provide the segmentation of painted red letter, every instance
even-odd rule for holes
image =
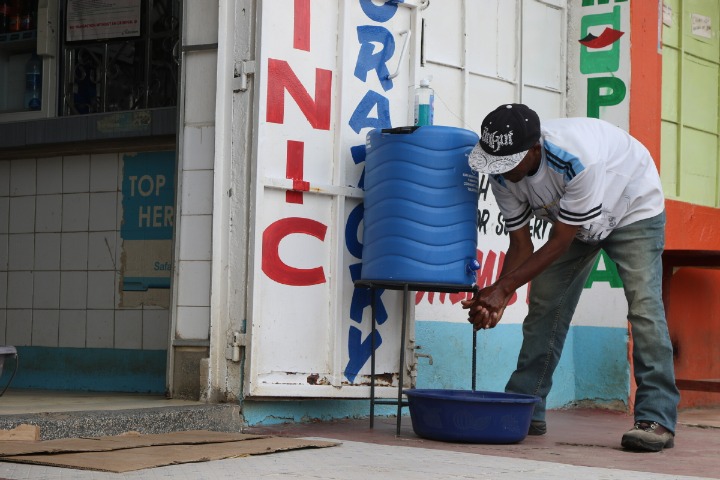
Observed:
[[[306,286],[320,284],[326,281],[322,266],[308,269],[300,269],[285,264],[279,256],[279,245],[283,239],[292,234],[303,234],[310,235],[323,241],[327,230],[327,226],[314,220],[296,217],[288,217],[277,221],[268,226],[263,233],[262,250],[262,270],[270,278],[279,283],[294,286]]]
[[[310,52],[310,0],[294,0],[294,31],[293,48]]]
[[[286,89],[314,129],[329,130],[330,126],[332,70],[316,69],[315,88],[315,100],[310,96],[286,61],[274,59],[268,59],[268,75],[267,108],[266,121],[273,123],[284,123],[284,113],[285,91]]]
[[[286,178],[293,180],[293,189],[286,192],[286,203],[303,204],[303,196],[302,191],[309,191],[309,182],[303,181],[304,147],[304,142],[288,140],[287,145]]]

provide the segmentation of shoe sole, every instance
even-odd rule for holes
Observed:
[[[622,438],[621,444],[623,448],[635,451],[658,452],[663,450],[663,448],[674,448],[674,437],[665,442],[649,442],[640,438],[634,437]]]
[[[528,435],[531,436],[538,436],[545,435],[547,432],[547,428],[545,424],[544,424],[540,426],[534,425],[531,424],[528,431]]]

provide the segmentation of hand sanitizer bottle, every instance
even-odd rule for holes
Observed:
[[[415,101],[414,124],[415,126],[433,125],[434,115],[434,91],[430,86],[430,82],[431,78],[425,78],[420,81],[420,86],[415,91]]]

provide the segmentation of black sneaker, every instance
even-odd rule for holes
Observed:
[[[674,445],[674,434],[661,425],[656,422],[642,421],[637,421],[632,429],[624,434],[621,441],[621,446],[629,450],[648,452],[658,452],[665,448],[672,448]]]
[[[532,420],[529,427],[528,435],[535,436],[545,435],[547,433],[547,429],[546,422],[542,421]]]

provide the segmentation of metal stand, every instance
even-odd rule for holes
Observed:
[[[472,343],[471,376],[472,374],[471,383],[471,388],[473,392],[476,391],[476,376],[477,368],[476,370],[477,352],[477,331],[473,328],[472,334],[473,336]]]
[[[18,367],[18,356],[16,348],[13,346],[6,346],[0,345],[0,376],[2,376],[4,365],[5,358],[9,358],[13,357],[15,360],[15,366],[14,370],[9,379],[7,384],[0,391],[0,397],[6,392],[10,385],[17,371]]]
[[[370,428],[374,428],[375,405],[397,405],[396,435],[400,435],[402,416],[402,407],[408,406],[408,402],[403,400],[403,390],[407,317],[409,291],[439,292],[445,293],[475,292],[478,288],[468,285],[458,285],[423,283],[415,283],[384,281],[359,280],[354,283],[356,288],[369,288],[371,296],[371,315],[372,319],[371,342],[370,406]],[[376,308],[376,289],[403,290],[402,305],[401,332],[398,389],[396,400],[376,400],[375,395],[375,356]],[[473,355],[476,348],[476,339],[474,339],[473,348]],[[474,379],[475,375],[473,371],[473,391],[475,388]]]

